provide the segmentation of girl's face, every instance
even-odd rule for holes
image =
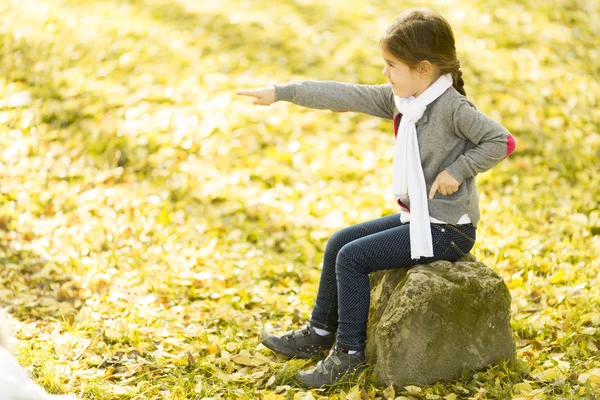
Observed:
[[[380,46],[382,56],[386,64],[382,74],[388,79],[391,84],[394,94],[399,97],[407,98],[412,96],[416,97],[425,91],[431,83],[430,80],[425,77],[415,69],[410,68],[410,67],[397,59],[382,46]]]

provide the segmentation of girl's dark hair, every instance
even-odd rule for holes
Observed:
[[[433,10],[425,8],[413,8],[401,13],[382,36],[380,43],[388,52],[411,68],[415,68],[421,61],[426,60],[438,67],[442,75],[448,73],[452,75],[454,88],[461,94],[466,96],[460,64],[456,54],[454,34],[448,21]]]

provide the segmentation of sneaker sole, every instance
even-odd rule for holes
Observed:
[[[338,384],[347,382],[356,379],[367,367],[363,365],[357,367],[352,371],[346,373],[333,383],[328,382],[318,386],[311,383],[305,381],[300,372],[296,372],[295,377],[298,383],[303,387],[307,389],[330,388]]]

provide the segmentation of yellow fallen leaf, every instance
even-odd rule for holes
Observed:
[[[282,386],[277,386],[274,392],[277,393],[287,393],[291,388],[291,386],[289,385],[280,385]]]
[[[346,397],[346,400],[361,400],[361,396],[360,387],[357,385],[355,385],[349,392]]]
[[[201,393],[202,391],[203,385],[202,380],[200,380],[195,387],[194,391],[196,392],[194,393]]]
[[[515,368],[517,372],[524,373],[529,373],[531,368],[530,367],[526,360],[521,359],[517,359],[516,361],[515,359]]]
[[[217,377],[225,384],[227,384],[231,379],[231,377],[220,370],[218,369],[217,368],[216,373]]]
[[[185,358],[179,358],[172,361],[173,365],[180,366],[180,367],[189,365],[187,357]]]
[[[532,387],[530,383],[526,382],[522,382],[515,384],[513,387],[514,392],[518,394],[526,394],[526,393],[531,391],[532,389]]]
[[[527,398],[531,400],[542,400],[544,395],[544,389],[535,389],[526,394]]]
[[[511,288],[517,288],[524,287],[524,282],[522,278],[520,277],[516,277],[507,282],[508,287]]]
[[[346,400],[360,400],[369,399],[369,397],[365,390],[365,389],[358,385],[355,385],[346,396]]]
[[[384,398],[388,400],[396,398],[395,397],[395,390],[393,386],[394,385],[390,385],[385,389],[383,390],[383,394]]]
[[[263,377],[262,376],[267,372],[265,371],[258,371],[250,375],[253,380],[256,380]]]
[[[600,326],[600,313],[586,313],[581,316],[581,322],[586,323],[584,322],[589,322],[593,325],[596,326]]]
[[[588,380],[590,376],[590,374],[588,373],[583,373],[578,376],[578,382],[582,384],[585,384]]]
[[[248,366],[257,366],[261,365],[265,362],[260,360],[259,360],[249,357],[242,355],[238,355],[236,356],[231,358],[231,361],[235,362],[237,364]]]
[[[552,367],[544,370],[538,370],[534,371],[531,375],[541,381],[546,382],[552,381],[561,380],[566,378],[566,374],[560,369],[556,367]]]
[[[590,386],[594,389],[596,389],[600,388],[600,368],[595,368],[591,370],[581,374],[578,376],[578,380],[581,384],[585,384],[589,382]]]
[[[271,359],[262,354],[258,352],[257,352],[251,357],[253,358],[266,363],[269,362],[271,362]],[[242,354],[242,352],[239,353]]]
[[[125,395],[129,393],[127,389],[124,387],[119,386],[115,385],[112,385],[111,387],[113,394],[120,395]]]
[[[311,392],[298,392],[297,394],[296,392],[293,398],[295,400],[315,400],[315,398],[312,394]]]
[[[225,345],[226,350],[230,351],[228,352],[233,352],[235,351],[237,347],[236,343],[230,342]]]
[[[549,281],[554,284],[554,283],[558,283],[562,281],[564,277],[565,274],[564,269],[561,269],[551,277]]]
[[[597,377],[600,377],[600,368],[594,368],[587,372],[592,376]]]
[[[595,335],[596,332],[596,328],[594,327],[586,327],[587,328],[583,328],[581,331],[582,334],[591,335]]]
[[[265,400],[284,400],[286,399],[284,395],[273,393],[269,393],[262,398]]]
[[[276,376],[274,375],[272,375],[268,380],[265,386],[266,387],[268,387],[275,383],[276,379]]]
[[[414,395],[422,393],[422,389],[420,387],[416,386],[408,385],[410,386],[405,386],[405,390],[409,392],[410,394],[414,394]]]
[[[252,357],[252,355],[248,350],[242,349],[244,350],[239,351],[238,355],[244,355],[242,356]]]
[[[88,344],[81,349],[79,353],[75,356],[74,361],[79,360],[84,353],[89,350],[93,350],[98,344],[101,340],[101,338],[98,334],[91,339],[90,340]]]
[[[220,352],[221,358],[221,359],[225,361],[225,362],[229,362],[231,359],[231,354],[229,351],[222,349],[221,350],[221,354]]]
[[[457,399],[457,395],[454,393],[452,393],[447,395],[443,398],[446,400],[455,400]]]
[[[101,377],[105,375],[105,370],[103,369],[91,368],[93,369],[74,371],[74,376],[76,376],[83,380],[87,380],[96,379]]]

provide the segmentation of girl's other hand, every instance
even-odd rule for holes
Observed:
[[[436,191],[438,191],[443,195],[448,195],[452,194],[458,190],[460,184],[450,173],[444,170],[437,176],[435,181],[432,186],[429,195],[429,199],[433,199]]]
[[[245,96],[249,96],[254,97],[253,104],[267,106],[271,104],[275,101],[275,88],[261,88],[261,89],[242,91],[237,91],[236,94]]]

